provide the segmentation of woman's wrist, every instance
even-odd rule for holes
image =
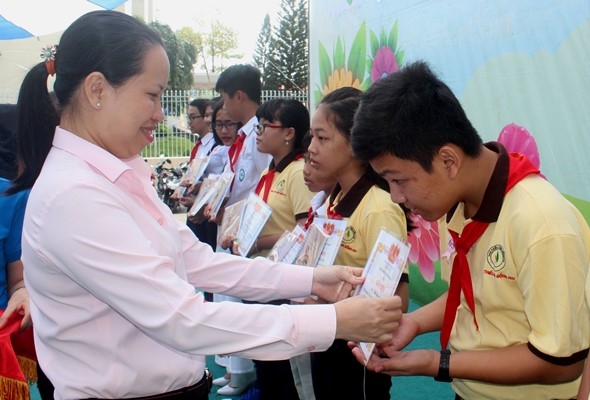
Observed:
[[[12,297],[13,294],[19,290],[24,289],[25,289],[25,285],[24,282],[23,282],[16,284],[14,287],[9,290],[8,296],[9,298]]]

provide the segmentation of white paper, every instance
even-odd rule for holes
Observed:
[[[338,220],[325,218],[314,218],[313,224],[321,227],[328,236],[317,264],[319,266],[326,266],[333,265],[335,259],[348,224],[348,218]]]
[[[401,241],[385,230],[381,230],[379,235],[365,266],[363,273],[365,279],[364,284],[357,288],[355,295],[363,295],[370,298],[377,298],[394,295],[408,258],[410,249],[410,245]],[[366,363],[374,350],[375,343],[370,343],[360,342],[359,346],[363,352],[365,357]]]
[[[238,244],[238,251],[240,255],[247,256],[250,250],[270,216],[273,210],[259,197],[255,193],[250,193],[243,208],[239,226],[237,238]]]

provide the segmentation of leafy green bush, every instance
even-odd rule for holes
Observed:
[[[185,157],[189,156],[194,144],[192,141],[186,138],[171,136],[165,136],[163,137],[156,137],[153,143],[148,146],[142,151],[141,156],[145,158],[150,157],[158,157],[162,155],[169,157]]]

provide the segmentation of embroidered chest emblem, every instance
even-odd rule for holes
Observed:
[[[504,248],[501,244],[496,244],[489,249],[487,253],[487,262],[493,271],[497,272],[502,270],[506,265],[506,256]]]
[[[346,244],[349,244],[355,241],[357,233],[355,228],[352,226],[347,226],[343,236],[342,242]]]

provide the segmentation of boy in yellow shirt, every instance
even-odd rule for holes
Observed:
[[[356,115],[351,142],[355,154],[389,182],[391,199],[430,221],[440,220],[442,277],[450,281],[450,289],[432,303],[404,316],[393,340],[373,354],[368,365],[369,369],[391,375],[427,375],[441,381],[451,381],[458,399],[570,399],[576,395],[590,339],[590,311],[584,300],[584,287],[590,261],[590,230],[580,213],[521,155],[508,154],[501,144],[493,142],[484,144],[450,89],[422,62],[416,62],[375,83],[364,95]],[[417,335],[441,329],[441,350],[400,351]],[[354,349],[357,359],[362,359],[361,349]]]

